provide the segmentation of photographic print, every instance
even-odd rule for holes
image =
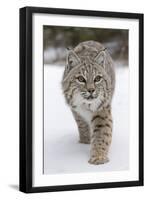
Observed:
[[[92,189],[109,187],[132,186],[143,185],[143,69],[143,15],[141,14],[92,11],[27,7],[20,10],[20,190],[26,192],[40,192],[85,189]],[[25,30],[29,31],[25,35]]]
[[[56,27],[44,26],[43,32],[44,40],[44,130],[44,173],[63,173],[84,172],[103,171],[124,170],[129,168],[129,85],[128,47],[128,30],[83,28],[77,27]],[[99,165],[106,163],[106,165],[98,166],[92,166],[88,164]],[[108,156],[110,150],[110,163]],[[65,101],[63,96],[65,96]]]

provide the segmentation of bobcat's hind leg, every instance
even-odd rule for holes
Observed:
[[[82,117],[81,117],[75,112],[73,112],[75,120],[76,120],[79,132],[79,142],[82,143],[86,144],[90,144],[90,130],[88,124],[84,121]]]

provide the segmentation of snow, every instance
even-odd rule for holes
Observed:
[[[113,171],[124,170],[129,170],[129,92],[128,88],[129,80],[129,71],[128,67],[116,67],[116,87],[112,105],[112,110],[114,123],[113,134],[112,142],[109,154],[110,162],[103,165],[92,165],[88,163],[89,156],[90,152],[90,145],[86,144],[82,144],[78,142],[79,138],[77,127],[71,112],[69,108],[66,104],[61,88],[61,83],[64,67],[52,65],[45,65],[44,68],[44,173],[47,174],[75,173],[88,172]]]

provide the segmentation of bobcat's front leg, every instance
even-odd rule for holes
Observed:
[[[88,124],[84,121],[82,117],[80,117],[77,113],[73,111],[74,116],[77,123],[78,128],[79,132],[79,138],[80,138],[79,142],[82,143],[86,144],[90,144],[90,132]]]
[[[103,164],[109,161],[108,156],[108,151],[111,143],[112,135],[112,120],[111,111],[110,107],[108,108],[106,108],[101,111],[97,112],[93,117],[91,121],[91,127],[92,131],[91,138],[91,147],[89,163],[97,165],[99,164]]]

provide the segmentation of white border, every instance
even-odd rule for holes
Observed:
[[[33,186],[44,186],[61,185],[94,183],[111,182],[130,181],[134,181],[139,179],[138,169],[139,163],[138,151],[139,153],[138,144],[139,139],[138,136],[138,101],[139,93],[138,89],[139,79],[138,80],[139,69],[138,65],[139,61],[138,53],[139,41],[139,25],[138,20],[130,19],[125,19],[96,17],[70,16],[46,14],[34,14],[33,17],[33,78],[33,146]],[[130,97],[130,146],[130,166],[129,170],[125,171],[109,172],[102,172],[82,173],[80,174],[76,173],[72,174],[56,175],[44,175],[43,172],[43,106],[43,43],[43,25],[73,26],[86,27],[108,28],[125,29],[129,29],[129,69]]]

